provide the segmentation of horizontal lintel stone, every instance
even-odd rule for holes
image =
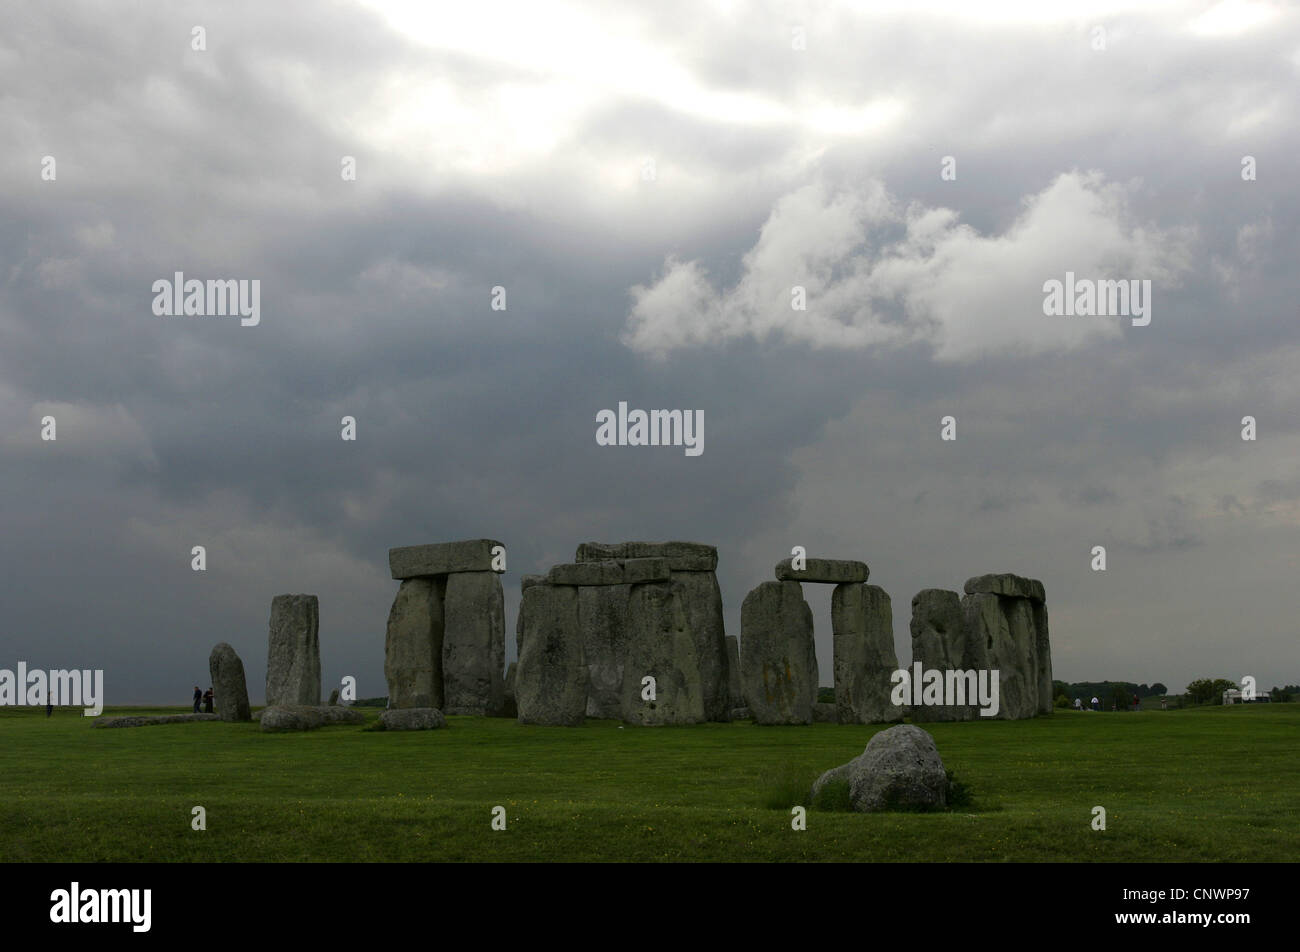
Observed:
[[[866,563],[854,560],[840,560],[809,558],[805,560],[805,568],[797,571],[792,567],[794,559],[788,558],[776,565],[775,573],[777,581],[793,581],[835,584],[854,583],[865,583],[869,576],[869,569]]]
[[[633,542],[612,543],[614,544],[590,542],[579,544],[574,562],[581,563],[615,560],[654,558],[667,559],[671,571],[716,571],[718,556],[716,547],[699,543],[675,541],[663,542]]]
[[[493,571],[493,549],[498,546],[505,548],[500,542],[488,539],[476,539],[451,542],[393,548],[389,550],[389,559],[392,578],[398,580],[416,577],[433,576],[464,572]]]
[[[595,562],[564,563],[553,566],[546,577],[547,584],[579,586],[631,584],[666,581],[671,579],[669,560],[660,558],[631,558],[622,560],[606,560]]]
[[[1008,573],[977,576],[967,580],[963,590],[967,594],[993,594],[1008,597],[1022,597],[1041,604],[1045,602],[1045,590],[1042,582]]]

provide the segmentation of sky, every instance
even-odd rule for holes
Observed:
[[[19,3],[0,6],[0,666],[103,669],[107,703],[187,703],[215,642],[230,642],[243,659],[254,704],[263,698],[269,606],[275,593],[318,594],[324,693],[351,675],[361,696],[382,695],[390,546],[486,537],[506,544],[507,657],[512,659],[520,577],[572,559],[580,542],[683,539],[716,544],[728,634],[738,634],[741,600],[799,545],[812,557],[862,559],[891,598],[898,662],[909,664],[911,596],[996,571],[1044,581],[1056,678],[1184,684],[1197,677],[1256,678],[1261,688],[1300,682],[1294,591],[1300,567],[1300,234],[1300,9],[1283,3],[646,2],[286,3]],[[597,413],[627,407],[703,411],[703,448],[598,445]],[[155,314],[155,281],[185,278],[259,280],[260,318]],[[1134,315],[1045,314],[1045,283],[1077,279],[1150,281],[1149,324]],[[830,587],[808,584],[823,684],[831,683]]]

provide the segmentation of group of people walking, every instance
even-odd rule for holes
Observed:
[[[1130,710],[1136,711],[1141,709],[1141,702],[1139,696],[1134,694],[1131,701]],[[1090,708],[1094,711],[1098,711],[1102,710],[1101,703],[1097,696],[1092,696]],[[1083,699],[1076,697],[1073,702],[1073,706],[1075,710],[1084,710],[1084,704]],[[1112,702],[1112,711],[1118,710],[1116,703]],[[1162,697],[1162,710],[1165,709],[1165,701]]]
[[[201,692],[198,685],[194,686],[193,701],[193,711],[196,713],[213,713],[214,693],[211,685],[206,692]]]

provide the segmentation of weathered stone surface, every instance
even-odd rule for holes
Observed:
[[[968,579],[964,586],[964,594],[993,594],[1011,597],[1026,598],[1040,604],[1045,603],[1045,590],[1041,581],[1007,573],[984,575]]]
[[[442,661],[444,634],[444,600],[445,578],[414,577],[403,580],[395,596],[387,623],[384,666],[390,708],[442,708],[444,703]]]
[[[851,560],[837,560],[809,558],[805,560],[805,569],[797,570],[792,568],[793,558],[787,558],[775,566],[776,578],[781,581],[793,581],[837,584],[866,582],[869,576],[869,568],[865,562]]]
[[[265,695],[268,706],[293,704],[319,705],[321,698],[321,681],[318,628],[319,620],[319,605],[316,595],[284,594],[273,597],[271,610]]]
[[[328,706],[337,706],[339,699],[339,689],[337,688],[332,690],[327,703]]]
[[[210,676],[214,694],[214,705],[218,716],[222,721],[238,722],[249,721],[251,717],[244,669],[241,659],[228,643],[223,642],[216,645],[210,654],[209,662]]]
[[[741,673],[747,704],[756,723],[765,725],[810,723],[819,680],[813,635],[812,611],[803,598],[800,583],[792,581],[763,582],[747,595],[741,606]]]
[[[387,731],[424,730],[439,729],[445,727],[445,718],[439,709],[427,707],[417,707],[418,708],[389,709],[380,714],[379,720]]]
[[[725,637],[728,669],[728,691],[729,705],[732,709],[745,707],[746,704],[742,684],[738,640],[734,635]]]
[[[855,811],[872,812],[889,809],[941,809],[946,806],[947,786],[946,772],[932,737],[925,731],[912,725],[898,725],[878,733],[873,736],[861,755],[849,763],[850,795]]]
[[[148,726],[164,724],[206,721],[219,721],[223,719],[216,713],[189,713],[169,715],[136,715],[128,716],[98,717],[93,720],[92,726],[96,728],[110,728]]]
[[[832,703],[816,702],[813,705],[813,718],[814,722],[825,723],[839,723],[839,717],[836,705]]]
[[[700,572],[672,571],[672,582],[680,587],[679,592],[686,614],[687,627],[695,641],[706,721],[726,721],[729,706],[727,652],[721,592],[715,572]]]
[[[809,802],[815,801],[819,793],[827,783],[841,779],[848,783],[849,779],[850,762],[826,771],[813,783],[810,793]]]
[[[579,606],[577,588],[570,586],[537,585],[524,590],[520,610],[525,633],[515,676],[517,716],[520,723],[553,726],[581,726],[586,708],[588,672],[578,620]]]
[[[444,593],[444,627],[442,648],[443,710],[445,714],[486,715],[500,708],[502,702],[504,659],[504,594],[498,573],[487,572],[460,572],[447,576]]]
[[[903,716],[902,708],[891,702],[892,674],[898,667],[894,646],[891,599],[881,587],[856,583],[844,583],[835,587],[832,596],[832,619],[835,702],[839,723],[879,723],[900,721]]]
[[[667,559],[646,558],[642,559],[610,560],[598,562],[564,563],[553,566],[547,576],[547,583],[554,585],[588,586],[632,584],[659,581],[668,581],[671,575]]]
[[[319,705],[272,705],[263,709],[259,714],[262,732],[275,732],[302,731],[314,729],[330,724],[363,724],[366,720],[360,712],[348,708]]]
[[[578,588],[578,619],[584,656],[589,673],[586,715],[594,718],[619,719],[622,712],[622,686],[627,637],[627,612],[631,585],[585,586]]]
[[[738,721],[751,720],[751,714],[748,707],[734,707],[728,713],[728,719],[733,722]]]
[[[912,616],[910,625],[913,663],[921,663],[923,670],[937,669],[941,671],[977,669],[983,667],[984,656],[978,644],[968,644],[966,618],[961,598],[954,592],[937,589],[925,589],[912,599]],[[911,707],[909,713],[914,722],[969,720],[978,717],[978,707],[973,705],[940,705],[918,704]]]
[[[546,584],[547,580],[545,575],[537,574],[525,574],[520,578],[521,592],[534,585],[539,584]]]
[[[716,547],[704,544],[689,542],[672,541],[668,542],[625,542],[612,544],[591,542],[579,544],[574,561],[578,563],[646,558],[663,558],[668,560],[670,571],[711,572],[716,570],[718,556]]]
[[[1045,601],[1041,603],[1035,602],[1032,608],[1032,617],[1036,639],[1038,674],[1038,714],[1050,714],[1054,710],[1053,681],[1048,621],[1048,616]]]
[[[622,718],[629,723],[649,726],[698,723],[705,719],[704,696],[695,638],[691,630],[684,600],[685,590],[679,582],[636,584],[630,590],[627,614],[627,639],[622,688]],[[643,677],[655,678],[655,696],[653,700],[644,697]]]
[[[1039,708],[1038,636],[1034,628],[1033,603],[1026,598],[977,593],[964,596],[962,601],[968,633],[968,644],[981,651],[980,663],[968,666],[998,671],[999,709],[995,716],[999,719],[1023,719],[1035,716]]]
[[[402,579],[443,575],[466,572],[493,572],[493,547],[504,547],[499,541],[487,539],[477,539],[452,542],[393,548],[389,550],[390,571],[393,579]]]

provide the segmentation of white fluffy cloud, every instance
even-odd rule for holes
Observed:
[[[953,209],[900,205],[877,180],[833,193],[823,184],[808,185],[779,199],[746,257],[739,280],[727,290],[714,289],[701,262],[668,259],[663,276],[649,286],[636,285],[623,341],[634,349],[660,356],[678,348],[712,345],[747,336],[760,340],[779,338],[818,347],[852,348],[927,340],[940,361],[962,361],[993,353],[1036,354],[1072,348],[1098,337],[1122,333],[1116,318],[1043,316],[1043,283],[1073,270],[1078,278],[1131,278],[1152,280],[1155,319],[1161,319],[1160,298],[1191,266],[1192,231],[1160,228],[1133,221],[1124,187],[1106,183],[1099,173],[1068,172],[1025,201],[1019,215],[1001,235],[983,235],[963,223]],[[792,288],[806,288],[807,311],[792,308]]]

